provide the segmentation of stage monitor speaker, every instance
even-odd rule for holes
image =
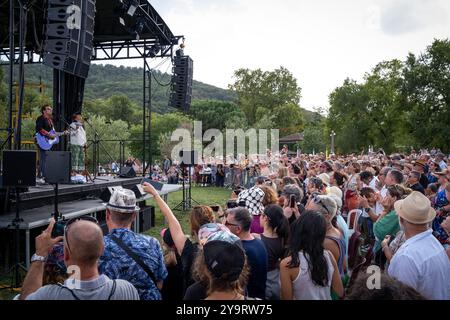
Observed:
[[[45,166],[45,178],[46,182],[52,184],[60,183],[71,184],[71,153],[68,151],[51,151],[47,152]]]
[[[136,177],[136,173],[132,167],[122,167],[120,171],[120,172],[119,176],[123,178],[132,178]]]
[[[197,165],[198,163],[198,152],[194,150],[193,151],[181,150],[179,154],[181,161],[182,164],[185,165]]]
[[[138,198],[138,200],[142,198],[146,195],[145,191],[143,190],[143,186],[140,184],[136,184],[131,189],[135,194],[137,200]]]
[[[3,150],[3,180],[2,184],[6,187],[21,187],[36,186],[36,152],[27,150]]]
[[[100,195],[100,199],[104,202],[106,203],[109,202],[111,196],[114,192],[116,190],[120,190],[124,188],[121,186],[111,186],[113,187],[108,187],[102,191],[102,192]]]
[[[175,56],[174,61],[173,74],[171,84],[171,91],[169,105],[172,107],[183,110],[183,112],[188,112],[191,104],[192,94],[193,70],[193,60],[188,56]]]
[[[95,16],[95,0],[48,0],[46,28],[44,46],[44,54],[43,63],[48,66],[83,78],[87,78],[92,54]]]

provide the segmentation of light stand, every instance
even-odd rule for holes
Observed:
[[[27,272],[27,268],[22,264],[20,262],[20,226],[24,221],[20,216],[20,196],[19,187],[14,187],[15,191],[16,199],[16,204],[15,217],[12,222],[10,226],[14,227],[15,233],[15,242],[14,246],[15,250],[15,262],[8,273],[12,275],[11,278],[11,285],[8,287],[2,287],[0,290],[6,289],[10,289],[19,288],[21,284],[21,279],[20,270]]]
[[[54,211],[53,216],[56,223],[61,217],[61,215],[59,211],[58,204],[59,200],[58,195],[58,183],[55,183],[54,186]]]
[[[172,209],[178,211],[186,211],[191,208],[192,208],[192,202],[195,202],[198,206],[199,204],[196,200],[192,199],[191,192],[192,187],[191,170],[191,165],[187,165],[182,163],[181,165],[182,177],[182,186],[183,198],[181,202],[176,206]],[[185,183],[185,178],[187,177],[189,181],[188,184],[188,188],[186,188]],[[187,174],[185,174],[185,171],[187,171]]]
[[[97,131],[94,128],[87,120],[88,119],[84,119],[84,122],[88,124],[90,128],[94,133],[93,148],[93,179],[91,176],[91,181],[94,182],[96,181],[94,180],[109,181],[106,179],[98,178],[98,168],[99,162],[100,144],[99,135]],[[112,157],[108,154],[110,158]]]

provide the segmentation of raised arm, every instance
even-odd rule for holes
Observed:
[[[160,196],[153,186],[148,183],[144,183],[143,186],[144,191],[150,194],[154,197],[156,203],[160,209],[166,220],[168,224],[170,232],[176,248],[179,254],[181,255],[187,238],[182,229],[180,223],[164,200]]]
[[[44,265],[45,261],[37,261],[32,263],[28,271],[23,283],[21,293],[19,299],[24,300],[30,295],[42,287],[43,281]],[[36,245],[36,253],[38,256],[47,257],[49,250],[57,243],[62,240],[62,237],[52,238],[51,237],[52,230],[56,221],[52,218],[48,227],[35,239]]]

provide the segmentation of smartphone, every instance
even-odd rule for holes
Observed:
[[[226,206],[227,204],[227,208],[229,209],[236,208],[238,206],[238,202],[237,204],[236,200],[234,200],[230,199],[232,200],[228,200]]]
[[[295,195],[292,195],[291,193],[290,198],[290,208],[295,208],[296,204],[296,202]]]
[[[144,182],[146,182],[153,186],[157,191],[161,191],[163,187],[163,184],[159,182],[155,181],[152,180],[147,178],[143,178],[141,182],[141,186]]]
[[[67,221],[63,220],[59,220],[54,224],[51,235],[52,238],[56,238],[60,236],[63,236],[64,234],[65,225]]]

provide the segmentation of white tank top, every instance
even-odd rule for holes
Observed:
[[[331,285],[334,268],[332,263],[328,252],[324,250],[324,255],[327,262],[328,268],[328,281],[327,286],[319,286],[315,284],[312,280],[311,275],[308,264],[302,250],[299,254],[299,260],[300,264],[299,273],[297,277],[293,282],[293,292],[294,300],[331,300]]]

